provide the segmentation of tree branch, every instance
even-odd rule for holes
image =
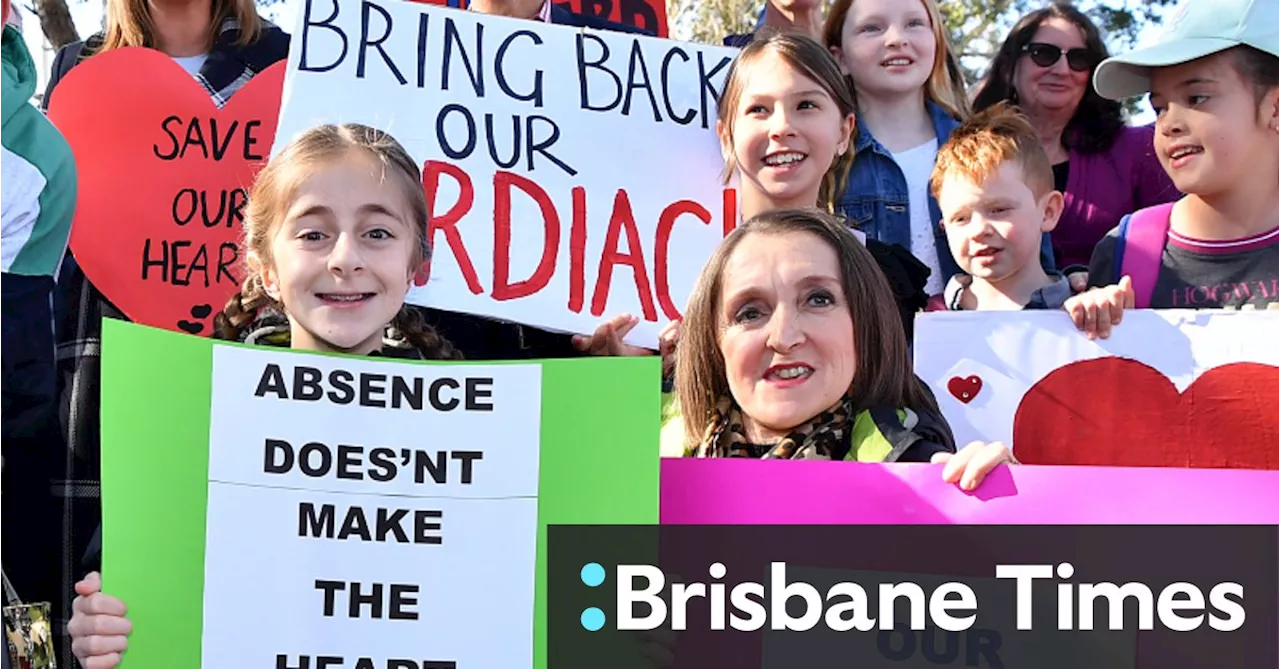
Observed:
[[[40,21],[42,32],[55,48],[60,48],[80,39],[65,0],[35,0],[36,13]]]

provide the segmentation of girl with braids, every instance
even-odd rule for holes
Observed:
[[[300,135],[268,163],[256,179],[244,218],[245,236],[241,251],[247,266],[245,284],[216,319],[219,337],[242,342],[306,350],[419,359],[460,359],[452,345],[416,318],[416,311],[405,307],[405,297],[419,269],[428,266],[427,209],[417,166],[404,149],[391,136],[369,127],[351,124],[318,126]],[[86,669],[109,669],[119,664],[131,627],[123,602],[100,591],[101,579],[96,571],[77,584],[70,629],[74,654]]]

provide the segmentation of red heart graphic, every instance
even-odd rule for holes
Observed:
[[[1025,394],[1015,414],[1013,438],[1018,459],[1027,464],[1154,466],[1217,468],[1278,469],[1279,403],[1277,388],[1280,372],[1275,366],[1252,363],[1234,363],[1207,370],[1180,394],[1169,379],[1155,369],[1134,360],[1110,357],[1067,364],[1044,377]]]
[[[980,377],[976,375],[972,375],[964,378],[958,377],[953,377],[947,382],[947,387],[951,395],[961,402],[967,404],[973,400],[981,391],[983,383]]]
[[[70,72],[54,91],[48,114],[73,148],[78,172],[78,201],[69,246],[87,277],[127,318],[142,324],[196,334],[210,334],[212,317],[239,288],[243,271],[238,252],[244,203],[254,176],[269,157],[277,126],[286,63],[280,62],[255,76],[219,111],[202,85],[164,53],[144,48],[120,48],[90,58]]]

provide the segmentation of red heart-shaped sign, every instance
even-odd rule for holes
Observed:
[[[964,378],[958,377],[953,377],[947,382],[947,387],[950,394],[963,403],[967,404],[973,400],[981,391],[983,384],[981,378],[975,374]]]
[[[212,315],[220,311],[244,278],[238,249],[247,194],[255,175],[269,157],[276,131],[286,64],[282,61],[256,75],[219,111],[201,85],[169,56],[147,48],[121,48],[91,57],[71,71],[55,90],[49,104],[49,116],[73,148],[78,174],[78,202],[69,246],[89,280],[128,318],[142,324],[195,334],[210,334]]]
[[[1013,439],[1018,459],[1026,464],[1045,464],[1277,469],[1280,399],[1277,389],[1280,372],[1275,366],[1253,363],[1234,363],[1207,370],[1180,394],[1166,376],[1145,364],[1125,358],[1109,357],[1067,364],[1044,377],[1025,394],[1015,414]]]

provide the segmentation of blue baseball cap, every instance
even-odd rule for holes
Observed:
[[[1280,58],[1280,0],[1185,0],[1165,22],[1163,31],[1154,43],[1125,54],[1106,59],[1095,69],[1094,86],[1101,97],[1117,100],[1138,96],[1150,92],[1150,69],[1182,64],[1240,45],[1250,46]]]

